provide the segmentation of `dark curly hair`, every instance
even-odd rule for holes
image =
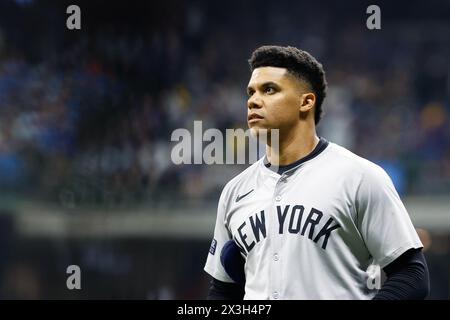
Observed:
[[[250,59],[248,60],[251,72],[256,68],[270,66],[275,67],[286,68],[288,72],[300,79],[308,83],[316,96],[315,111],[315,122],[317,125],[323,115],[322,105],[326,95],[327,84],[323,67],[312,55],[307,52],[294,47],[289,46],[285,47],[281,46],[261,46],[254,51]]]

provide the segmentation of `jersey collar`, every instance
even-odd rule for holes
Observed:
[[[310,153],[306,156],[288,165],[278,167],[278,168],[277,172],[276,169],[272,167],[270,163],[267,158],[267,155],[264,156],[263,161],[265,167],[276,173],[281,174],[285,173],[285,172],[298,166],[303,163],[312,159],[319,155],[320,153],[326,149],[329,144],[327,140],[322,137],[321,136],[319,142],[317,145],[311,153]]]

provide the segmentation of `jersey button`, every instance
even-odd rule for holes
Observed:
[[[276,262],[277,260],[278,262],[279,258],[278,254],[274,254],[274,255],[273,257]]]
[[[275,199],[278,203],[281,199],[281,195],[280,197],[279,195],[275,197]]]
[[[279,295],[277,291],[273,292],[273,297],[274,299],[278,299],[279,297]]]

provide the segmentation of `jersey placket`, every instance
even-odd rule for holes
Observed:
[[[281,249],[283,244],[281,235],[279,235],[278,220],[276,207],[282,203],[285,189],[286,191],[286,184],[287,178],[286,174],[282,174],[279,178],[275,186],[273,195],[272,206],[272,211],[270,215],[270,231],[272,242],[272,249],[270,253],[270,289],[270,298],[275,300],[282,299],[282,289],[281,285],[283,282],[282,268],[283,258],[281,254]]]

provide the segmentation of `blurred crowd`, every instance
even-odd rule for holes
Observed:
[[[246,84],[250,75],[246,59],[257,46],[265,44],[290,44],[309,51],[324,64],[329,84],[328,95],[324,104],[325,116],[318,128],[320,135],[378,163],[386,169],[402,195],[442,194],[450,187],[450,83],[448,59],[450,55],[450,22],[437,19],[415,23],[402,18],[402,9],[391,5],[394,15],[383,20],[382,30],[370,31],[364,27],[364,11],[359,15],[338,6],[320,11],[323,1],[305,5],[289,3],[283,5],[267,2],[261,7],[256,0],[243,3],[235,1],[220,5],[199,1],[185,3],[174,0],[154,7],[138,3],[127,8],[111,5],[108,17],[82,20],[82,31],[68,31],[65,27],[65,12],[63,6],[38,6],[32,1],[2,3],[0,13],[0,187],[3,192],[45,200],[58,201],[67,206],[88,205],[116,206],[143,203],[154,204],[176,198],[187,201],[216,200],[224,183],[243,167],[226,165],[174,165],[171,161],[171,133],[178,128],[192,129],[194,120],[202,120],[204,129],[246,128]],[[97,5],[81,2],[83,17],[103,9]],[[56,18],[37,27],[31,17],[40,13]],[[35,29],[32,39],[19,33]],[[15,14],[14,23],[5,16]],[[302,10],[315,13],[299,15]]]

